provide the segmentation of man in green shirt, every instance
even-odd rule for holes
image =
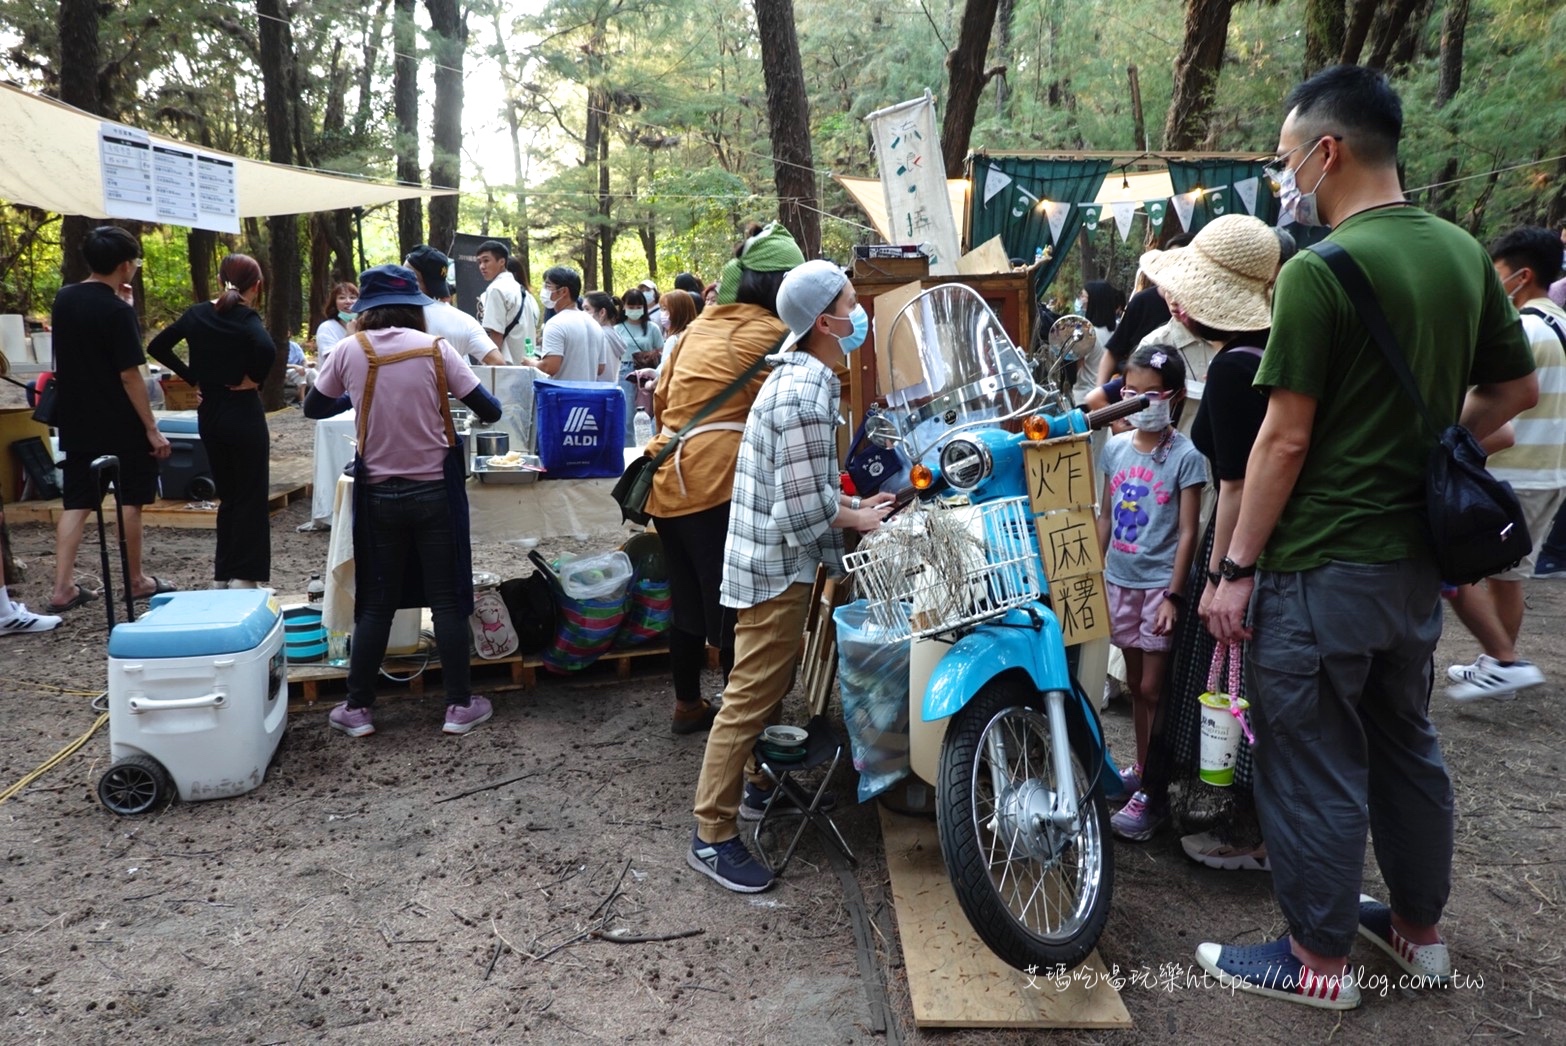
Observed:
[[[1425,429],[1343,289],[1321,257],[1303,251],[1279,273],[1270,338],[1255,381],[1270,398],[1249,462],[1246,490],[1208,623],[1220,641],[1250,640],[1246,661],[1255,735],[1256,803],[1289,936],[1257,947],[1202,944],[1197,961],[1227,986],[1324,1008],[1357,1007],[1360,993],[1346,960],[1357,933],[1381,948],[1420,983],[1449,983],[1452,963],[1436,927],[1450,891],[1453,832],[1452,788],[1428,712],[1431,657],[1441,631],[1440,579],[1422,521],[1427,459],[1438,435]],[[1285,213],[1302,225],[1322,224],[1366,273],[1431,413],[1441,426],[1460,421],[1482,439],[1538,399],[1529,345],[1484,249],[1463,231],[1405,203],[1396,168],[1402,104],[1379,70],[1342,65],[1318,73],[1292,92],[1271,171]],[[1360,895],[1367,830],[1374,833],[1377,860],[1390,892],[1390,906]]]

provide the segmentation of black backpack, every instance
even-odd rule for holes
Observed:
[[[548,647],[554,638],[556,627],[556,608],[555,599],[547,578],[541,571],[535,571],[530,577],[506,580],[497,589],[506,606],[519,641],[518,651],[525,654],[537,653]]]

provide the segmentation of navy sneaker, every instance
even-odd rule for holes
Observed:
[[[1361,996],[1351,970],[1335,977],[1323,976],[1306,967],[1291,951],[1289,939],[1285,937],[1265,944],[1243,946],[1202,943],[1196,952],[1199,965],[1225,987],[1319,1008],[1335,1010],[1354,1009],[1360,1004]]]
[[[691,867],[732,891],[743,893],[763,892],[774,884],[775,878],[769,869],[754,858],[738,837],[716,844],[704,843],[694,831],[692,843],[687,852],[687,861]]]
[[[738,813],[739,820],[750,822],[758,821],[762,818],[766,805],[774,790],[764,790],[747,781]],[[774,812],[779,814],[800,811],[797,805],[785,791],[778,798],[774,806]],[[834,791],[828,790],[822,797],[816,808],[818,812],[827,812],[836,807],[836,797]]]
[[[1532,574],[1533,578],[1566,578],[1566,560],[1547,552],[1541,552],[1535,563]]]
[[[1374,944],[1396,961],[1401,968],[1419,979],[1419,986],[1445,987],[1452,982],[1452,966],[1447,946],[1442,941],[1429,945],[1416,945],[1406,939],[1392,927],[1390,908],[1368,895],[1360,894],[1359,935]]]

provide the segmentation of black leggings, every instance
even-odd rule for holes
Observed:
[[[725,679],[733,665],[735,611],[719,604],[730,504],[726,503],[684,516],[655,518],[656,531],[661,536],[669,575],[673,605],[673,626],[670,636],[671,668],[677,701],[691,703],[701,699],[700,673],[704,665],[706,644],[717,646]]]
[[[199,429],[210,464],[219,502],[213,578],[218,581],[238,580],[269,581],[271,564],[269,504],[269,435],[265,414],[257,393],[206,397],[199,408]]]

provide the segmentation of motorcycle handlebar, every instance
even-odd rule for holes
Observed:
[[[1089,428],[1095,430],[1105,427],[1111,423],[1136,413],[1146,408],[1149,403],[1148,397],[1144,395],[1120,401],[1086,414],[1085,419]]]

